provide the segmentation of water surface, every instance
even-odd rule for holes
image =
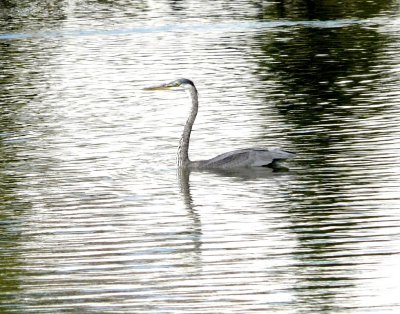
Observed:
[[[186,2],[74,1],[46,2],[10,1],[2,6],[0,37],[0,233],[0,309],[5,312],[214,313],[380,313],[399,312],[400,279],[396,271],[400,262],[399,166],[400,158],[399,25],[397,1],[351,1],[346,5],[334,4],[302,6],[282,1],[260,5],[246,1]],[[176,147],[190,106],[184,92],[145,92],[141,88],[180,77],[192,78],[200,93],[200,111],[192,134],[191,159],[209,158],[224,151],[253,146],[280,146],[298,153],[288,165],[292,171],[277,174],[261,171],[198,172],[178,171],[175,162]]]

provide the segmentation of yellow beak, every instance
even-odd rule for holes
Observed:
[[[164,84],[160,85],[151,87],[147,87],[143,89],[145,90],[151,91],[154,90],[169,90],[173,87],[167,84]]]

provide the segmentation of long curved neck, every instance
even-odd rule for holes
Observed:
[[[192,128],[196,118],[198,110],[198,94],[196,89],[193,85],[189,90],[192,103],[190,114],[187,120],[181,137],[179,146],[177,160],[178,158],[178,166],[185,167],[190,164],[189,154],[188,156],[190,137]]]

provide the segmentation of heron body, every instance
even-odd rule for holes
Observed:
[[[236,150],[219,155],[211,159],[206,160],[192,161],[189,158],[189,147],[191,131],[197,115],[199,106],[197,89],[192,81],[187,79],[179,79],[172,82],[153,87],[144,88],[147,90],[182,89],[186,90],[190,95],[192,105],[190,113],[183,130],[179,145],[177,159],[179,167],[195,169],[229,169],[249,167],[268,167],[274,169],[279,169],[279,161],[292,158],[296,154],[277,148],[249,148]]]

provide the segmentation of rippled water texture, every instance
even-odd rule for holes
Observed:
[[[400,313],[400,205],[400,106],[399,3],[395,1],[275,1],[102,1],[98,0],[42,1],[7,0],[0,3],[0,313],[76,312],[81,313],[321,313]],[[176,147],[189,110],[189,100],[182,92],[144,91],[143,87],[172,80],[184,76],[196,82],[200,95],[200,111],[192,134],[191,159],[209,158],[229,150],[254,146],[281,146],[298,154],[289,164],[290,172],[272,173],[265,171],[196,172],[178,171],[175,162]]]

